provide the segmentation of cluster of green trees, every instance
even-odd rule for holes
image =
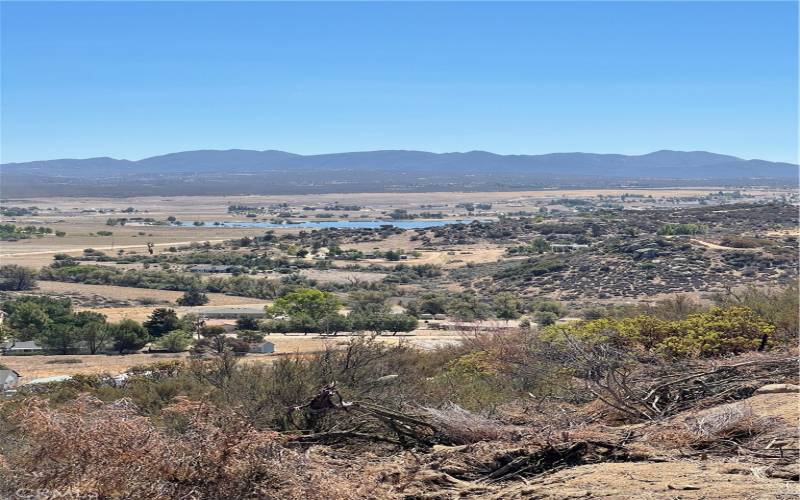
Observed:
[[[423,293],[419,298],[410,301],[405,305],[408,313],[417,317],[424,314],[434,315],[445,314],[459,321],[471,321],[492,319],[492,318],[506,321],[518,319],[529,313],[539,325],[550,325],[566,314],[566,309],[558,302],[543,300],[528,302],[521,300],[518,295],[510,292],[501,292],[495,295],[488,301],[482,299],[476,294],[469,292],[457,294]],[[524,320],[523,326],[529,324],[530,320]]]
[[[250,342],[263,341],[263,334],[253,331],[258,328],[257,324],[240,324],[239,338],[230,338],[224,335],[225,330],[218,326],[206,326],[204,321],[196,315],[190,314],[179,317],[173,308],[156,308],[143,324],[130,319],[124,319],[116,323],[108,322],[105,315],[91,311],[73,311],[70,299],[55,299],[43,296],[27,296],[2,303],[2,310],[8,315],[0,331],[0,341],[35,341],[50,352],[60,354],[83,352],[94,354],[113,351],[122,354],[139,350],[151,341],[155,347],[172,352],[181,352],[192,346],[193,352],[200,354],[210,351],[221,352],[228,348],[236,352],[248,352]]]
[[[20,239],[27,239],[35,236],[37,237],[41,237],[48,234],[53,234],[53,229],[40,226],[19,226],[9,223],[0,224],[0,241],[12,241]]]
[[[9,207],[0,207],[0,215],[4,216],[15,217],[29,215],[34,215],[38,213],[39,208],[35,206],[27,207],[20,207],[13,206]]]
[[[39,277],[44,280],[91,284],[113,285],[131,287],[185,291],[194,288],[203,289],[202,281],[196,276],[186,273],[179,273],[148,269],[149,270],[124,270],[103,266],[80,264],[69,259],[65,259],[56,262],[40,270]]]
[[[660,227],[657,232],[658,235],[666,236],[681,235],[693,235],[704,234],[707,230],[705,226],[691,223],[684,223],[680,224],[666,224]]]
[[[279,298],[266,310],[271,319],[260,324],[261,331],[272,333],[285,333],[290,332],[319,333],[331,335],[346,331],[367,331],[377,334],[407,332],[416,329],[418,322],[416,317],[406,313],[393,313],[388,303],[386,294],[374,291],[353,291],[348,297],[349,315],[339,313],[344,304],[332,293],[312,288],[304,288],[286,294]]]
[[[506,250],[509,255],[519,255],[540,254],[548,252],[551,248],[550,243],[542,237],[537,237],[528,244],[511,247]]]
[[[389,274],[384,278],[384,282],[389,283],[411,283],[426,279],[437,277],[442,275],[442,271],[441,267],[434,264],[421,264],[417,265],[399,264],[391,269]]]
[[[89,264],[80,264],[68,259],[42,268],[39,274],[40,279],[65,282],[112,285],[129,287],[170,290],[191,292],[196,298],[205,292],[213,292],[264,299],[275,298],[282,289],[280,281],[242,275],[227,277],[215,276],[204,282],[195,274],[153,269],[138,270],[134,269],[124,270]],[[203,305],[201,301],[193,300],[179,305]]]
[[[89,311],[74,312],[70,299],[55,299],[43,296],[27,296],[4,302],[0,307],[8,315],[2,326],[2,335],[4,340],[35,341],[44,347],[60,354],[67,354],[79,349],[95,354],[109,348],[120,353],[141,349],[150,339],[147,331],[140,323],[127,319],[114,323],[109,323],[104,315]]]

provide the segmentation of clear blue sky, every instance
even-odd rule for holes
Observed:
[[[643,153],[660,149],[703,150],[771,160],[796,161],[797,142],[797,4],[793,2],[546,3],[4,3],[0,6],[2,19],[2,162],[101,156],[133,159],[180,150],[246,148],[312,153],[381,149],[416,149],[440,152],[481,149],[502,153],[538,153],[568,151]]]

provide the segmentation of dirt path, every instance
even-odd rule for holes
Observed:
[[[708,242],[702,240],[694,239],[689,240],[711,249],[720,250],[742,250],[731,247],[728,247]]]
[[[84,248],[69,248],[67,249],[63,249],[29,252],[7,253],[0,253],[0,258],[7,257],[13,257],[39,255],[44,255],[60,253],[68,253],[83,252]],[[147,244],[137,244],[135,245],[123,245],[97,246],[91,247],[97,250],[111,250],[137,248],[146,248]],[[161,243],[154,244],[154,247],[159,247],[181,245],[186,245],[198,242],[198,240],[192,240],[188,241],[184,241]],[[227,241],[226,239],[217,239],[213,240],[203,240],[203,242],[216,243]]]

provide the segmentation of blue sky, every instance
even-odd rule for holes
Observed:
[[[750,158],[795,161],[797,156],[797,4],[793,2],[447,3],[21,3],[0,4],[2,19],[2,162],[101,156],[134,159],[187,149],[279,149],[306,154],[375,149],[416,149],[440,152],[476,150],[532,154],[561,151],[612,152],[638,154],[660,149],[707,150]]]

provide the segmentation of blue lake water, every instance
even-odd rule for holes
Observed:
[[[385,225],[403,229],[429,228],[455,224],[467,224],[480,219],[443,219],[441,220],[346,220],[324,221],[307,221],[296,223],[278,224],[270,222],[248,221],[234,221],[206,222],[205,227],[210,226],[232,228],[286,228],[309,229],[337,228],[348,229],[375,229]],[[180,222],[175,224],[184,227],[193,227],[193,222]]]

